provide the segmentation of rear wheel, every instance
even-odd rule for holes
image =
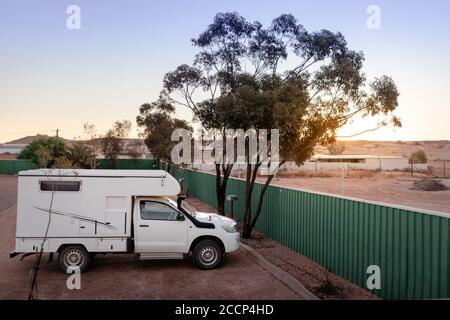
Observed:
[[[79,268],[81,273],[82,272],[86,271],[91,263],[92,257],[83,246],[77,245],[68,245],[61,250],[59,254],[59,261],[60,267],[65,273],[69,268],[74,269]]]
[[[212,240],[201,240],[194,248],[192,254],[192,258],[195,265],[201,269],[213,269],[219,267],[223,262],[224,255],[220,245],[216,241]]]

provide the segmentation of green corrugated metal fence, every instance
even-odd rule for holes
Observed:
[[[256,229],[273,239],[307,256],[333,272],[366,289],[367,269],[368,265],[378,265],[381,270],[381,289],[371,291],[385,299],[417,299],[450,298],[450,215],[440,215],[380,204],[274,186],[269,186],[262,211]],[[216,207],[215,182],[215,175],[173,167],[170,171],[176,178],[185,177],[185,189],[192,195]],[[245,181],[230,178],[227,189],[227,194],[236,194],[239,198],[236,207],[237,216],[242,220]],[[257,198],[263,185],[256,184],[252,207],[256,208]]]
[[[122,169],[139,170],[143,169],[146,170],[154,169],[155,161],[156,160],[150,159],[139,159],[135,160],[131,159],[119,159],[118,162],[118,169]],[[111,169],[109,160],[105,159],[101,159],[99,160],[98,161],[97,168],[100,169]]]
[[[36,166],[29,160],[0,160],[0,174],[18,174],[19,171],[28,170],[36,168]],[[155,164],[155,160],[151,159],[140,159],[136,160],[130,159],[118,159],[118,169],[134,169],[138,170],[143,169],[154,169]],[[104,159],[100,159],[98,162],[97,169],[110,169],[110,164],[108,160]]]
[[[16,174],[20,171],[32,169],[36,167],[30,160],[0,160],[0,174]]]

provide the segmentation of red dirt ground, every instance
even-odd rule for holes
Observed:
[[[410,177],[410,174],[399,172],[385,172],[381,174],[369,172],[369,175],[361,176],[351,176],[356,173],[350,172],[350,178],[344,178],[344,196],[352,197],[421,209],[450,213],[450,190],[444,191],[426,191],[410,190],[414,182],[424,177]],[[283,177],[273,179],[272,184],[277,185],[314,191],[341,195],[341,178],[336,175],[331,177]],[[450,179],[441,179],[441,182],[450,187]],[[258,181],[265,181],[265,177],[259,177]]]
[[[241,241],[256,250],[272,263],[290,274],[299,280],[308,290],[321,299],[338,299],[342,300],[361,299],[367,300],[380,299],[367,291],[335,274],[329,272],[324,268],[307,257],[284,246],[260,233],[254,232],[252,239]],[[188,202],[199,211],[208,212],[217,212],[214,208],[202,202],[195,198],[189,198]],[[329,286],[326,285],[328,279]]]
[[[81,290],[68,290],[66,286],[67,275],[61,272],[58,268],[57,260],[48,265],[46,255],[38,276],[39,299],[299,299],[298,295],[254,262],[246,252],[241,250],[227,256],[224,265],[219,269],[204,271],[195,268],[190,261],[137,261],[133,255],[121,254],[114,255],[96,256],[90,271],[81,275]],[[17,177],[1,176],[0,181],[0,214],[0,299],[26,299],[28,295],[28,277],[35,257],[28,257],[19,262],[19,257],[9,260],[9,254],[14,248],[16,212],[15,204],[17,185]]]

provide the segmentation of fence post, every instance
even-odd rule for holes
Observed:
[[[443,176],[445,179],[446,175],[446,160],[443,160]]]

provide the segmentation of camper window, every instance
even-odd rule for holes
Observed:
[[[141,218],[144,220],[163,220],[176,221],[177,219],[178,211],[177,211],[169,205],[158,202],[152,201],[141,201],[140,204]]]
[[[81,183],[80,181],[40,181],[40,190],[43,191],[58,191],[56,192],[65,191],[76,191],[74,192],[80,191]]]

